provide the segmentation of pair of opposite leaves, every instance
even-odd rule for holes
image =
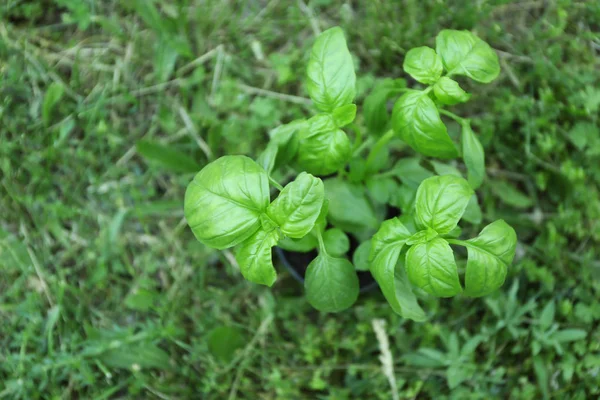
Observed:
[[[353,121],[356,113],[356,106],[352,104],[356,93],[355,87],[356,79],[351,55],[347,47],[343,32],[338,26],[324,32],[316,39],[307,68],[306,89],[316,107],[323,112],[307,121],[307,128],[301,131],[297,162],[302,169],[318,175],[325,175],[335,172],[344,165],[351,153],[351,145],[347,136],[340,128]],[[468,31],[442,30],[436,38],[436,51],[428,47],[420,47],[410,50],[405,57],[404,70],[420,82],[431,85],[435,95],[441,103],[449,105],[467,101],[470,96],[449,76],[465,75],[479,82],[488,83],[499,75],[499,67],[497,55],[489,45]],[[448,135],[435,104],[428,94],[430,90],[410,90],[398,99],[394,107],[392,118],[393,128],[406,143],[424,155],[443,158],[453,158],[459,155],[454,144]],[[471,150],[464,148],[476,140],[469,128],[463,139],[463,152]],[[448,76],[441,76],[445,67]],[[344,116],[336,118],[336,114]]]
[[[299,239],[307,236],[316,225],[321,230],[325,229],[327,208],[325,204],[324,185],[320,179],[302,171],[293,182],[286,185],[274,201],[270,202],[268,176],[264,168],[246,156],[224,156],[209,164],[196,175],[186,190],[184,210],[187,221],[197,239],[208,246],[219,249],[237,246],[236,259],[245,278],[252,282],[271,286],[276,279],[276,272],[273,266],[271,249],[284,237]],[[319,255],[309,266],[305,278],[306,295],[310,303],[319,310],[333,312],[340,311],[352,305],[358,296],[359,284],[352,264],[346,259],[331,256],[322,248]]]
[[[418,188],[415,203],[415,218],[417,225],[423,229],[413,234],[398,218],[385,221],[371,240],[370,270],[394,311],[407,318],[419,321],[425,319],[425,314],[418,304],[409,283],[437,297],[451,297],[463,291],[459,278],[457,267],[450,244],[461,245],[467,247],[468,257],[465,276],[465,291],[468,296],[478,297],[488,294],[500,287],[504,282],[508,268],[514,257],[516,246],[516,232],[502,220],[498,220],[485,227],[478,237],[466,241],[453,238],[453,232],[464,213],[473,192],[467,181],[463,178],[451,175],[445,175],[426,178]],[[399,262],[401,252],[405,246],[410,246],[403,262]]]

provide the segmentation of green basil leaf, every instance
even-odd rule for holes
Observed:
[[[441,176],[442,175],[452,175],[457,176],[462,178],[463,177],[460,171],[455,167],[451,165],[432,160],[428,162],[432,165],[432,166],[436,174]]]
[[[279,146],[273,141],[271,141],[259,156],[256,161],[267,173],[267,174],[271,174],[274,168],[279,149]]]
[[[350,248],[350,241],[347,235],[341,229],[337,228],[333,228],[324,232],[323,237],[324,244],[326,249],[327,253],[335,257],[340,257],[346,254]]]
[[[390,204],[398,208],[405,214],[413,212],[414,208],[414,203],[416,196],[417,189],[405,184],[401,184],[390,200]]]
[[[466,294],[475,297],[483,296],[492,292],[501,286],[504,282],[507,272],[508,266],[511,264],[515,254],[517,239],[514,229],[502,220],[498,220],[485,227],[477,237],[464,242],[467,247],[468,254],[468,258],[465,277],[465,282]]]
[[[425,243],[432,240],[433,239],[438,236],[438,233],[434,230],[430,228],[428,228],[417,232],[407,239],[406,244],[408,245],[412,245],[416,244]]]
[[[309,128],[300,132],[300,141],[296,160],[301,169],[317,175],[327,175],[335,172],[344,167],[351,155],[351,144],[349,139],[345,133],[341,130],[336,128],[334,121],[330,114],[319,114],[308,120]]]
[[[435,176],[427,179],[422,182],[417,191],[415,204],[417,221],[421,226],[433,229],[440,234],[444,234],[448,233],[454,229],[462,216],[473,193],[473,191],[465,179],[452,175],[446,175],[442,176]]]
[[[323,32],[318,36],[312,48],[310,59],[307,66],[307,74],[306,87],[309,95],[319,110],[330,112],[339,107],[352,102],[356,94],[356,79],[352,57],[348,50],[342,29],[338,27],[334,27]]]
[[[400,138],[415,150],[424,155],[429,156],[443,158],[452,158],[457,157],[458,153],[454,144],[448,135],[446,128],[441,119],[438,111],[433,101],[429,98],[425,92],[412,90],[406,93],[398,99],[394,106],[392,116],[393,130],[399,134]]]
[[[436,51],[441,56],[444,66],[450,75],[465,75],[476,81],[483,83],[488,83],[495,79],[499,74],[500,70],[497,54],[488,44],[469,31],[447,30],[442,30],[436,38]]]
[[[466,92],[461,88],[457,82],[450,78],[446,77],[441,77],[437,82],[434,87],[434,93],[436,97],[442,104],[451,105],[468,101],[470,99],[471,95]]]
[[[371,241],[370,270],[380,287],[386,299],[394,311],[403,317],[419,321],[425,320],[425,314],[418,304],[406,277],[403,266],[397,266],[401,250],[411,233],[396,217],[382,223],[380,229],[373,237]]]
[[[462,219],[472,224],[477,225],[481,223],[482,219],[482,212],[478,202],[477,196],[474,194],[470,199],[463,215]]]
[[[275,142],[278,148],[277,156],[275,164],[276,167],[288,164],[296,155],[298,150],[300,133],[302,131],[308,129],[308,122],[302,118],[280,126],[274,129],[269,132],[270,141]]]
[[[363,242],[358,246],[354,252],[352,259],[354,265],[356,270],[363,271],[369,271],[370,267],[370,261],[369,263],[371,248],[371,239]]]
[[[275,246],[280,238],[280,234],[274,229],[268,232],[263,229],[259,229],[256,233],[241,244],[237,249],[235,256],[240,268],[240,270],[245,279],[251,282],[265,285],[270,287],[275,281],[277,275],[272,260],[272,247]]]
[[[379,135],[386,131],[390,119],[387,107],[387,103],[389,99],[400,92],[399,89],[403,89],[406,85],[405,80],[399,80],[385,79],[376,86],[365,99],[363,103],[362,111],[367,128],[369,133]]]
[[[286,185],[279,195],[270,205],[267,210],[267,215],[277,224],[284,235],[293,238],[300,238],[305,236],[312,230],[323,205],[324,197],[324,189],[323,182],[319,179],[305,172],[301,172],[293,182]]]
[[[408,186],[416,190],[418,188],[422,181],[434,175],[431,171],[421,166],[421,159],[416,157],[410,157],[408,158],[403,158],[397,162],[390,172]]]
[[[329,199],[325,198],[319,215],[315,223],[315,227],[314,229],[318,230],[321,232],[323,232],[327,226],[327,218],[329,207]]]
[[[335,124],[337,128],[343,127],[353,122],[356,116],[357,108],[355,104],[347,104],[337,108],[332,111],[331,115]]]
[[[403,67],[404,71],[410,75],[416,80],[421,83],[428,84],[435,84],[441,76],[443,71],[443,67],[441,59],[432,48],[425,46],[410,49],[406,55],[404,60]]]
[[[268,177],[265,170],[248,157],[242,156],[224,156],[208,164],[198,173],[187,187],[184,204],[184,212],[188,223],[197,239],[208,246],[218,249],[225,249],[236,245],[247,239],[259,229],[260,223],[259,217],[267,208],[269,204],[269,194]]]
[[[294,239],[287,237],[285,237],[278,242],[277,246],[287,251],[305,253],[309,252],[317,248],[318,244],[317,238],[314,235],[310,234],[298,239]]]
[[[483,148],[480,142],[469,125],[464,125],[462,128],[462,145],[463,159],[467,168],[468,174],[468,181],[473,189],[477,189],[482,183],[485,176],[485,156]]]
[[[368,200],[363,186],[350,183],[339,178],[332,178],[324,181],[325,190],[325,194],[329,201],[329,206],[328,219],[334,226],[351,233],[371,229],[375,230],[379,223],[374,210]]]
[[[408,278],[412,284],[437,297],[452,297],[462,291],[452,249],[445,239],[438,237],[428,242],[417,244],[411,247],[406,254],[406,265]]]
[[[321,254],[309,264],[306,272],[305,281],[305,286],[306,296],[309,302],[313,307],[322,312],[338,312],[347,309],[357,300],[359,292],[359,282],[353,265],[346,259],[333,257],[326,254]]]
[[[391,178],[368,178],[366,182],[367,188],[371,199],[375,202],[381,204],[385,204],[389,202],[392,197],[399,190],[399,185],[395,179]]]

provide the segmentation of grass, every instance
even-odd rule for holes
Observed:
[[[595,398],[600,393],[599,266],[600,218],[599,47],[600,6],[592,2],[454,2],[449,6],[433,1],[351,3],[334,1],[264,2],[13,0],[0,3],[0,359],[0,399],[128,398],[285,398],[391,398],[390,375],[401,398]],[[491,86],[470,86],[475,98],[459,114],[478,117],[476,129],[486,149],[489,178],[480,192],[485,222],[502,217],[516,227],[519,240],[518,257],[501,291],[485,299],[423,300],[436,317],[420,325],[394,316],[380,293],[363,296],[352,310],[336,315],[319,314],[307,304],[301,287],[283,270],[272,291],[243,281],[231,253],[206,249],[194,239],[182,216],[183,190],[198,167],[223,154],[258,154],[270,130],[311,110],[301,83],[307,54],[316,32],[337,24],[344,28],[358,68],[359,104],[378,78],[402,76],[402,55],[413,46],[430,45],[441,28],[472,29],[499,50],[503,73]],[[388,370],[382,371],[379,353],[383,351]],[[381,330],[389,336],[389,349],[382,343]]]

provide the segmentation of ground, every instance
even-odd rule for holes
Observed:
[[[0,399],[68,399],[72,398],[251,399],[390,399],[395,386],[399,398],[474,399],[594,398],[600,396],[600,127],[600,3],[592,1],[364,1],[284,1],[4,0],[0,6],[0,337]],[[311,110],[302,81],[308,52],[317,33],[337,24],[344,29],[358,70],[358,106],[379,78],[402,77],[402,57],[411,47],[434,44],[434,37],[441,28],[471,29],[498,50],[503,73],[492,85],[469,85],[474,100],[456,110],[471,118],[486,150],[488,178],[479,192],[486,223],[501,217],[515,227],[519,241],[517,256],[502,289],[486,298],[423,299],[431,319],[417,324],[394,315],[379,292],[362,296],[354,307],[340,314],[322,314],[308,306],[301,287],[283,268],[272,290],[243,281],[230,253],[210,250],[196,241],[183,219],[183,194],[193,174],[210,159],[226,154],[257,155],[266,143],[268,131]],[[383,372],[380,354],[393,360]]]

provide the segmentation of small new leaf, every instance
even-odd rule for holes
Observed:
[[[416,80],[421,83],[428,84],[433,84],[437,82],[443,71],[443,67],[441,59],[432,48],[425,46],[414,48],[408,51],[404,60],[403,67],[404,71],[412,76]]]
[[[337,228],[333,228],[328,230],[323,233],[323,239],[324,243],[327,253],[331,255],[336,257],[340,257],[346,254],[350,248],[350,241],[345,232]]]
[[[457,82],[450,78],[446,77],[441,77],[437,82],[434,87],[434,93],[436,97],[442,104],[451,105],[468,101],[470,99],[470,95],[461,88]]]
[[[194,178],[187,187],[184,203],[184,212],[187,221],[197,239],[208,246],[222,250],[236,245],[247,239],[260,228],[260,216],[267,208],[269,204],[269,196],[268,177],[264,169],[248,157],[242,156],[224,156],[206,165]]]
[[[452,158],[457,157],[458,153],[454,144],[448,135],[446,128],[441,119],[438,111],[433,101],[429,98],[425,92],[419,91],[411,90],[399,98],[394,106],[392,117],[393,128],[405,142],[415,150],[424,155],[433,157],[446,158]]]
[[[467,168],[468,176],[468,181],[473,189],[477,189],[482,183],[485,176],[485,156],[483,148],[480,142],[468,124],[462,126],[462,145],[463,159]]]
[[[307,298],[310,304],[319,311],[328,312],[338,312],[346,309],[353,305],[358,297],[359,291],[359,282],[353,265],[348,260],[341,258],[336,258],[326,254],[321,254],[309,264],[306,272],[305,281],[305,289]]]
[[[404,317],[418,321],[422,321],[426,318],[424,312],[418,304],[406,277],[403,266],[397,267],[399,255],[407,239],[411,236],[411,232],[396,218],[394,218],[383,222],[379,230],[373,237],[371,241],[370,270],[373,276],[378,283],[386,299],[395,312]]]
[[[499,75],[500,69],[497,54],[488,44],[469,31],[447,30],[442,30],[436,38],[436,52],[441,56],[443,64],[449,75],[465,75],[476,81],[483,83],[488,83],[492,81]]]
[[[276,245],[279,239],[279,234],[276,229],[268,232],[263,229],[259,229],[254,235],[249,238],[238,247],[235,256],[240,268],[240,270],[245,279],[251,282],[268,286],[272,286],[276,279],[276,272],[273,266],[272,257],[272,247]]]
[[[331,113],[335,126],[339,128],[343,127],[353,122],[356,116],[357,108],[355,104],[348,104],[335,109]]]
[[[484,228],[479,236],[458,244],[465,244],[468,252],[468,258],[465,277],[465,285],[466,293],[470,296],[477,297],[486,295],[492,292],[501,286],[504,282],[507,273],[507,269],[513,259],[515,254],[517,238],[514,229],[502,220],[497,220]]]
[[[337,171],[343,167],[351,156],[351,144],[349,139],[343,131],[337,128],[331,114],[318,114],[308,121],[308,129],[300,131],[300,141],[296,160],[300,168],[316,175],[327,175]]]
[[[295,181],[287,185],[270,205],[267,210],[267,215],[277,224],[284,235],[293,238],[301,238],[308,234],[313,228],[321,210],[324,199],[324,189],[323,182],[319,179],[305,172],[301,172],[298,176]]]
[[[406,265],[408,278],[412,284],[437,297],[451,297],[461,292],[462,288],[460,284],[457,268],[452,250],[447,241],[440,236],[428,242],[417,244],[411,247],[406,254]]]
[[[415,204],[417,221],[421,226],[433,229],[440,235],[449,233],[456,227],[466,208],[473,193],[473,191],[465,179],[452,175],[444,175],[431,177],[422,182],[417,191]]]
[[[355,85],[356,79],[352,57],[348,50],[342,29],[338,27],[334,27],[325,31],[318,36],[312,48],[310,59],[307,66],[307,76],[306,85],[308,94],[319,110],[330,112],[339,107],[352,102],[356,93]]]

